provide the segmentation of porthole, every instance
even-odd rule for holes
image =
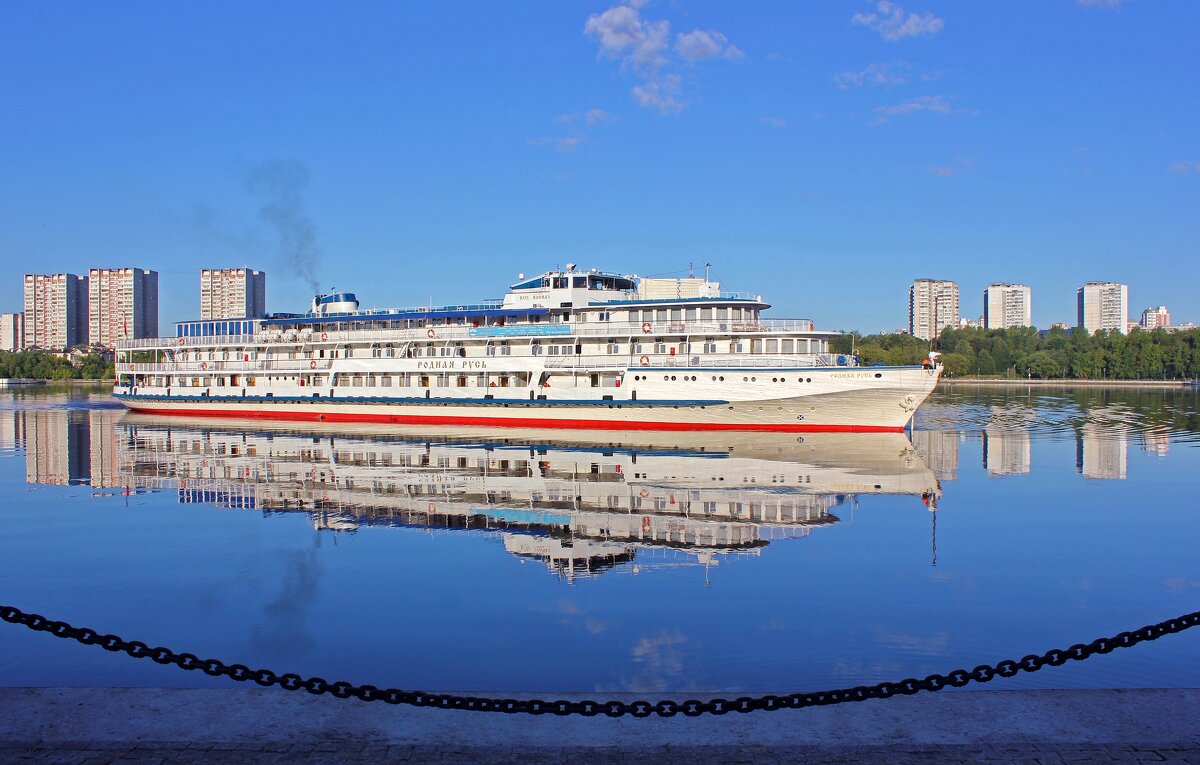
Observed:
[[[812,381],[812,379],[811,378],[807,378],[806,381],[807,383],[811,383]]]
[[[712,379],[712,381],[717,381],[717,377],[715,376],[713,376]]]
[[[664,376],[664,381],[669,381],[670,377],[671,376],[665,375]]]
[[[724,381],[724,377],[722,376],[721,376],[717,379],[722,382]]]
[[[786,378],[780,378],[780,382],[785,383],[786,383]]]
[[[780,381],[778,379],[778,378],[772,378],[772,383]]]
[[[751,382],[756,382],[756,377],[751,377]]]
[[[673,375],[670,377],[671,381],[675,381],[676,380],[676,376]]]
[[[878,379],[882,377],[882,374],[880,373],[875,373],[875,378]]]
[[[749,380],[749,378],[748,377],[744,377],[743,380],[744,382],[748,382]]]

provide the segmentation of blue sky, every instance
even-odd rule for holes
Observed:
[[[289,214],[288,244],[306,248],[318,284],[356,290],[367,305],[386,306],[496,298],[517,276],[568,263],[645,274],[667,274],[709,262],[725,288],[758,291],[776,306],[771,315],[815,318],[819,327],[874,331],[905,326],[907,285],[916,276],[959,280],[964,315],[977,316],[989,280],[1032,284],[1035,324],[1074,320],[1075,288],[1086,279],[1129,282],[1131,319],[1144,307],[1166,303],[1176,321],[1200,321],[1200,71],[1194,56],[1200,4],[1179,0],[1052,0],[963,3],[938,0],[800,3],[659,0],[641,3],[279,4],[255,3],[4,4],[0,9],[0,310],[20,310],[20,274],[130,265],[159,269],[163,323],[198,314],[198,268],[249,264],[267,270],[270,310],[300,310],[310,298],[309,280],[281,250],[280,230],[263,206]]]

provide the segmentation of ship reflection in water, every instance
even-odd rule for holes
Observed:
[[[273,513],[306,513],[317,530],[346,534],[370,526],[468,530],[499,534],[508,553],[541,562],[565,580],[619,569],[634,573],[659,566],[714,565],[729,556],[757,556],[772,542],[797,539],[840,521],[834,510],[865,494],[906,494],[934,509],[941,490],[937,477],[906,436],[899,434],[754,434],[637,433],[618,445],[609,433],[531,431],[503,439],[498,432],[448,428],[433,432],[387,426],[255,424],[251,432],[234,423],[128,414],[112,410],[18,412],[13,432],[27,434],[27,480],[32,483],[90,484],[97,497],[145,491],[174,491],[181,503]]]

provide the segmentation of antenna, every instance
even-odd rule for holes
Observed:
[[[705,274],[705,282],[707,283],[709,280],[709,272],[711,268],[711,262],[704,262]]]

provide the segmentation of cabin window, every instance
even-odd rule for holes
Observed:
[[[667,309],[657,309],[655,313],[656,313],[656,320],[662,322],[668,321],[668,313]]]
[[[641,354],[643,351],[643,345],[640,343],[635,343],[632,347],[632,352],[635,354]]]
[[[682,313],[682,309],[671,309],[670,314],[670,320],[675,323],[682,321],[683,314]]]
[[[457,378],[457,387],[467,387],[468,383],[468,377],[465,375],[458,375]]]
[[[496,355],[496,346],[491,345],[489,344],[486,348],[486,355],[490,357]]]
[[[539,342],[535,341],[531,345],[531,352],[533,356],[541,355],[542,351],[542,348]]]
[[[786,354],[790,354],[794,353],[794,341],[791,339],[783,339],[781,342],[781,349],[782,353]]]
[[[450,383],[448,378],[450,377],[448,373],[440,373],[437,377],[436,383],[438,387],[448,387]]]
[[[686,321],[697,321],[697,308],[686,308]]]
[[[700,320],[705,321],[711,321],[713,318],[713,309],[710,307],[705,307],[700,309]]]
[[[451,348],[447,346],[443,346],[440,350],[440,355],[444,357],[446,356],[450,356],[452,352]]]
[[[779,344],[777,339],[766,339],[766,345],[765,349],[767,354],[775,354],[779,352]]]
[[[364,382],[364,378],[360,375],[355,375],[352,379],[352,383],[353,387],[363,387]]]
[[[547,346],[547,354],[551,356],[555,356],[559,355],[559,346],[555,345]]]
[[[707,354],[717,352],[715,340],[714,342],[712,339],[707,339],[703,346],[703,352]]]
[[[643,309],[642,312],[642,322],[650,322],[654,320],[654,311],[651,309]]]
[[[755,339],[751,341],[751,354],[761,354],[763,351],[762,340]]]
[[[739,354],[744,352],[744,346],[743,342],[739,341],[732,341],[731,344],[731,353],[735,353]]]
[[[718,321],[723,321],[728,320],[729,316],[729,309],[725,307],[720,307],[716,309],[716,317]]]
[[[367,387],[376,387],[377,382],[374,375],[368,375],[366,378],[366,383]]]
[[[500,355],[505,356],[511,355],[511,347],[505,341],[500,347]]]
[[[430,387],[430,377],[426,375],[419,376],[418,385],[421,387]]]
[[[656,354],[663,354],[667,353],[667,348],[666,344],[658,340],[654,345],[654,350],[652,351]]]
[[[614,342],[610,342],[607,347],[608,354],[613,355],[620,353],[620,345]]]

